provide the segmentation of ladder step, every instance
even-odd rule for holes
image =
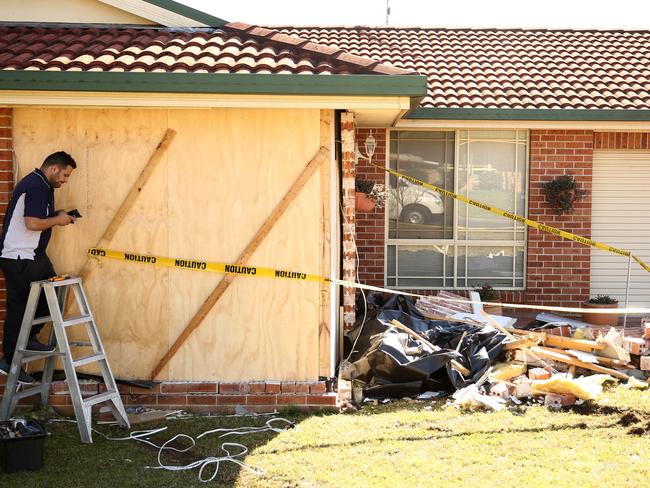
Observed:
[[[90,406],[112,399],[116,397],[121,400],[118,393],[115,391],[108,391],[83,399],[82,403],[85,405]]]
[[[80,366],[105,359],[105,354],[101,353],[97,354],[94,354],[77,360],[73,360],[72,363],[75,368],[79,366]]]
[[[58,281],[54,281],[44,280],[43,283],[51,286],[55,288],[63,286],[68,286],[74,284],[79,284],[81,283],[81,279],[77,277],[73,278],[70,278]]]
[[[92,347],[92,343],[90,342],[69,342],[68,345],[72,347]]]
[[[20,352],[24,355],[22,362],[24,364],[29,362],[48,358],[54,356],[64,356],[65,353],[56,351],[48,352],[37,351],[17,349],[16,352]]]
[[[51,316],[42,316],[44,317],[37,318],[33,320],[32,325],[42,324],[44,323],[51,322],[52,320]]]
[[[38,394],[44,391],[49,391],[50,385],[49,383],[44,383],[39,385],[30,387],[22,390],[15,393],[14,396],[17,400]]]
[[[64,320],[61,324],[65,327],[73,326],[74,325],[87,323],[92,321],[93,320],[91,315],[84,315],[76,317],[75,317],[71,319]]]

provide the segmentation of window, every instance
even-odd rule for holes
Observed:
[[[487,282],[496,287],[507,289],[522,289],[524,285],[524,268],[526,229],[525,225],[469,205],[389,174],[388,179],[389,196],[386,215],[387,220],[386,286],[398,288],[472,288]],[[453,131],[390,131],[389,167],[396,171],[487,204],[521,215],[526,214],[527,131],[477,130]]]

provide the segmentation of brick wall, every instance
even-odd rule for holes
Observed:
[[[357,245],[360,257],[359,278],[362,283],[374,286],[384,286],[385,216],[385,209],[381,207],[368,212],[355,212]],[[371,165],[366,158],[358,158],[355,177],[362,179],[385,184],[385,172],[379,168]],[[372,160],[373,163],[384,166],[386,159],[386,130],[372,130],[373,137],[378,141]],[[358,129],[356,136],[357,144],[362,155],[366,157],[364,143],[371,131],[367,129]]]
[[[594,135],[593,131],[532,130],[530,134],[529,201],[529,219],[589,238],[591,234],[591,196]],[[527,284],[523,299],[528,303],[564,306],[575,306],[589,296],[590,264],[590,248],[529,227],[528,235]],[[582,189],[589,193],[577,204],[572,212],[564,215],[556,215],[546,202],[542,191],[543,183],[563,174],[569,174],[575,177]]]
[[[250,411],[259,413],[279,410],[289,405],[305,410],[336,407],[336,394],[327,392],[325,382],[256,381],[243,383],[217,382],[163,382],[151,388],[142,388],[119,384],[118,389],[125,407],[143,406],[150,408],[233,414],[238,405]],[[62,415],[75,416],[66,381],[58,381],[53,383],[48,403]],[[83,397],[95,395],[106,391],[104,384],[93,381],[79,381]],[[19,405],[25,406],[39,404],[40,394],[20,400]],[[0,394],[4,393],[5,376],[0,376]],[[100,404],[92,409],[96,413],[104,404]]]
[[[531,219],[587,237],[591,234],[591,202],[590,198],[594,139],[601,148],[606,144],[611,148],[624,149],[640,148],[650,140],[645,134],[613,134],[603,133],[594,135],[593,131],[561,131],[538,130],[530,132],[529,213]],[[575,306],[589,295],[590,248],[529,228],[526,291],[501,292],[502,301]],[[357,229],[357,244],[360,256],[359,276],[362,283],[383,287],[384,259],[384,209],[376,209],[367,213],[356,213]],[[589,193],[576,207],[574,212],[561,216],[556,215],[546,203],[542,191],[543,182],[566,173],[573,175]],[[359,177],[381,183],[385,181],[383,171],[371,166],[366,159],[359,159],[356,170]],[[380,164],[385,161],[387,143],[385,130],[372,130],[378,144],[373,160]],[[369,129],[360,129],[357,133],[357,143],[362,152]],[[428,294],[436,292],[429,290],[415,291],[416,293]]]
[[[594,149],[628,149],[632,150],[637,149],[650,149],[650,133],[642,133],[638,132],[634,133],[622,132],[598,132],[594,134]]]
[[[0,107],[0,225],[4,218],[13,187],[13,164],[12,151],[13,147],[12,132],[12,109]],[[3,274],[0,272],[0,323],[4,322],[6,307],[6,291]],[[2,335],[3,327],[0,327],[0,342],[2,339]]]

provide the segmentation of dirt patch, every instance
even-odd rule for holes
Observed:
[[[619,424],[626,427],[635,424],[639,423],[641,421],[639,417],[637,417],[634,413],[630,412],[623,414],[623,416],[619,419]]]
[[[634,427],[628,430],[628,434],[633,435],[641,436],[642,435],[650,434],[650,421],[643,425],[635,427]]]

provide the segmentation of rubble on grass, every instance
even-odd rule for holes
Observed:
[[[376,403],[405,398],[424,400],[450,397],[450,402],[462,409],[483,409],[500,410],[509,405],[540,403],[554,410],[598,399],[604,383],[621,381],[627,388],[647,388],[650,371],[650,319],[642,320],[642,337],[628,337],[622,329],[594,327],[581,321],[547,313],[539,314],[536,322],[526,329],[517,328],[514,318],[486,314],[480,305],[455,302],[465,298],[446,291],[415,303],[397,294],[384,302],[380,295],[370,296],[368,302],[370,306],[348,336],[349,355],[339,368],[339,398],[346,411],[351,411],[348,406],[368,402]]]

